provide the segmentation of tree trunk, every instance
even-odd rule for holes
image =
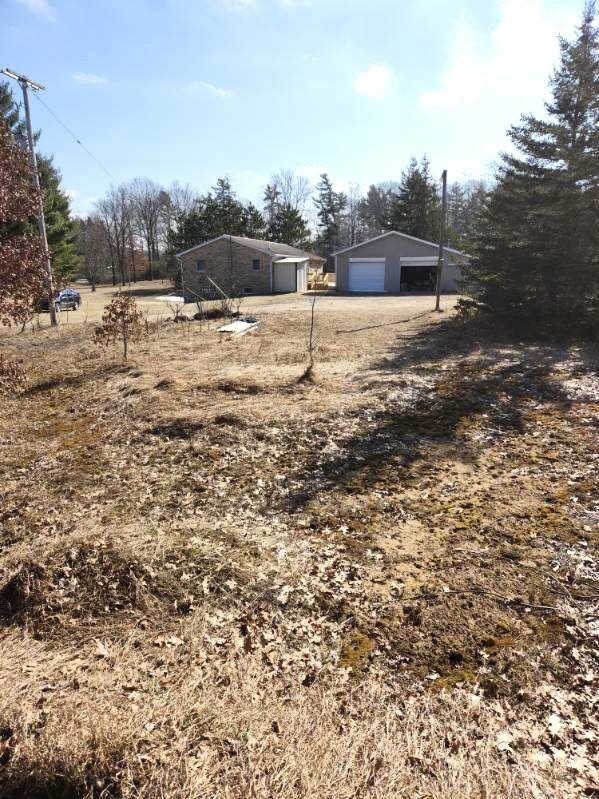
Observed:
[[[148,258],[149,268],[150,280],[153,280],[152,254],[152,250],[151,245],[149,237],[147,241],[147,246]]]
[[[132,277],[135,284],[137,281],[134,244],[132,236],[130,234],[129,240],[130,256]]]

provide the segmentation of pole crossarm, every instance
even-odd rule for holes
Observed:
[[[1,70],[3,74],[16,80],[21,83],[25,83],[31,88],[37,91],[45,89],[45,85],[36,82],[27,76],[16,72],[12,70],[7,67]]]

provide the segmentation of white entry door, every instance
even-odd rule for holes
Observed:
[[[353,292],[369,292],[376,293],[385,291],[385,259],[368,259],[364,260],[350,259],[349,264],[349,290]]]
[[[274,262],[274,292],[297,292],[297,263],[278,263]]]

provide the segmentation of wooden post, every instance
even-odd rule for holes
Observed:
[[[440,313],[440,300],[441,282],[444,263],[444,254],[446,231],[447,201],[447,169],[442,172],[442,200],[441,217],[439,247],[439,254],[436,279],[436,295],[435,310]]]

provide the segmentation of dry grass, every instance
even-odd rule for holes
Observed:
[[[29,361],[29,385],[18,399],[6,401],[0,414],[0,467],[5,474],[0,515],[0,793],[16,797],[359,797],[580,797],[593,788],[592,649],[589,637],[596,587],[592,553],[598,524],[592,437],[599,407],[595,357],[581,347],[526,345],[426,312],[426,300],[320,298],[316,308],[317,343],[312,381],[299,381],[307,365],[310,304],[288,299],[261,305],[259,329],[239,340],[221,336],[217,323],[155,324],[126,365],[92,346],[93,324],[3,335],[2,348]]]
[[[327,799],[358,797],[427,797],[473,799],[484,797],[511,797],[519,799],[554,796],[563,776],[558,767],[541,773],[518,751],[498,752],[498,744],[511,728],[500,706],[486,706],[476,693],[404,696],[373,676],[356,687],[344,679],[323,677],[311,688],[270,680],[265,684],[263,663],[252,655],[230,660],[215,669],[193,645],[186,649],[187,670],[175,681],[140,674],[134,649],[114,648],[103,659],[104,669],[91,665],[79,672],[34,642],[29,642],[25,658],[37,651],[39,676],[51,684],[28,686],[27,694],[14,685],[1,694],[0,711],[8,738],[11,770],[0,776],[0,787],[11,795],[155,797],[316,797]],[[115,684],[130,675],[131,683]],[[68,680],[70,691],[61,687]]]
[[[61,312],[61,324],[70,326],[85,323],[99,323],[105,306],[120,293],[132,296],[143,315],[151,319],[164,321],[174,318],[174,309],[172,305],[160,298],[176,293],[169,280],[157,280],[151,281],[147,280],[128,284],[123,287],[109,284],[98,286],[94,292],[89,285],[72,285],[81,294],[81,305],[79,311]],[[243,312],[268,304],[268,305],[295,302],[300,295],[292,294],[272,296],[266,295],[249,296],[242,301],[241,308]],[[44,329],[49,327],[49,315],[44,313],[35,317],[31,324],[34,329]],[[192,317],[197,309],[195,302],[177,309]],[[218,301],[204,303],[206,310],[219,308]]]

